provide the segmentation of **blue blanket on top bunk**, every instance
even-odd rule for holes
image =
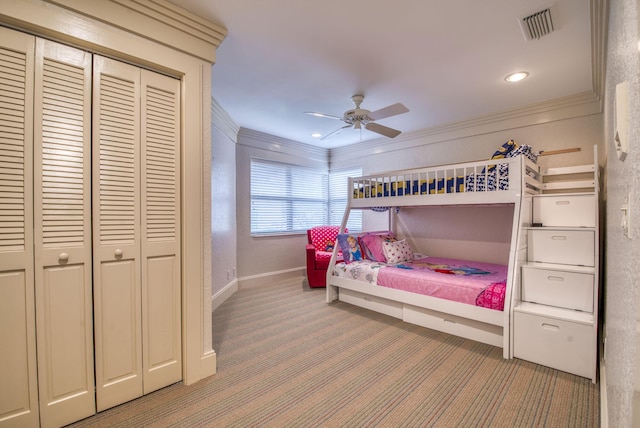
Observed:
[[[392,196],[456,193],[482,191],[507,190],[509,186],[509,167],[506,163],[488,166],[483,172],[453,177],[416,180],[401,180],[390,182],[372,183],[354,189],[354,198],[362,198]],[[506,143],[493,155],[491,159],[498,159],[523,155],[535,163],[537,162],[537,154],[533,153],[530,146],[526,145],[519,146],[511,139]]]

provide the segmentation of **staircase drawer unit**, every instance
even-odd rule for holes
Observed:
[[[570,321],[523,312],[515,311],[514,316],[514,321],[517,333],[514,337],[514,356],[536,363],[577,375],[593,379],[595,372],[595,354],[594,350],[596,345],[593,325]]]
[[[587,312],[593,312],[594,292],[594,277],[593,270],[588,268],[583,269],[583,272],[555,269],[547,267],[548,263],[541,266],[530,265],[522,267],[522,300],[524,301]],[[565,266],[569,269],[578,267]]]
[[[577,230],[545,229],[533,229],[529,230],[528,239],[528,261],[587,266],[594,266],[594,249],[595,235],[593,230]]]
[[[534,198],[533,207],[533,223],[540,223],[545,227],[559,226],[566,227],[595,227],[596,215],[596,199],[590,194],[585,195],[561,195],[557,196],[545,195]]]

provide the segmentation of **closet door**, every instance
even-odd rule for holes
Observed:
[[[41,422],[42,426],[60,426],[95,413],[91,265],[91,163],[91,55],[86,52],[37,38],[36,49],[34,116],[34,196],[35,288],[39,394]]]
[[[140,72],[137,67],[94,55],[93,169],[94,245],[94,270],[96,378],[96,394],[97,406],[100,411],[141,396],[143,392],[141,305],[140,240]]]
[[[33,273],[33,183],[32,179],[33,145],[33,93],[35,37],[0,27],[0,345],[0,427],[17,426],[38,426],[35,319]]]
[[[180,81],[142,69],[142,181],[141,185],[142,233],[141,257],[142,263],[142,302],[144,394],[182,380],[181,347],[180,196],[180,109]]]
[[[179,81],[174,79],[95,55],[94,63],[94,271],[97,402],[98,410],[103,410],[173,383],[182,379],[181,343],[180,206],[180,148]]]

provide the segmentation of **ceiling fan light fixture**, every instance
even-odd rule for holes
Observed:
[[[319,133],[313,133],[310,135],[314,138],[319,138],[323,135]]]
[[[507,82],[514,83],[522,80],[528,77],[529,73],[525,71],[521,71],[513,73],[512,73],[506,76],[505,79]]]

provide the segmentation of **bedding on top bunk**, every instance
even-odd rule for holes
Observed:
[[[504,307],[508,266],[503,265],[446,258],[431,257],[413,252],[406,240],[397,240],[392,232],[371,232],[360,234],[338,234],[337,241],[346,262],[335,264],[333,274],[339,277],[366,282],[375,285],[411,292],[502,311]]]
[[[367,198],[372,197],[414,195],[472,192],[477,191],[484,191],[505,190],[509,188],[509,166],[503,163],[496,165],[492,165],[485,171],[477,173],[452,177],[433,178],[426,180],[400,180],[389,183],[374,183],[354,189],[354,198]],[[533,152],[530,145],[518,145],[514,140],[510,140],[505,143],[491,156],[490,160],[508,158],[519,156],[525,156],[533,162],[537,164],[537,154]]]

